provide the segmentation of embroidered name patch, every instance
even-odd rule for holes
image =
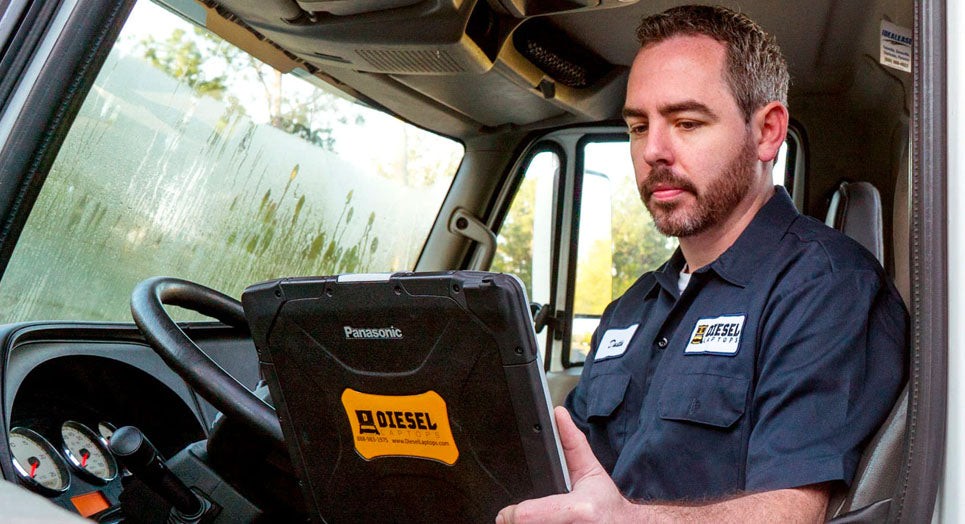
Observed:
[[[746,316],[727,315],[714,318],[698,319],[685,351],[688,354],[700,354],[704,353],[730,355],[737,354]]]
[[[606,358],[621,356],[625,352],[630,341],[639,325],[638,323],[623,329],[611,329],[606,331],[600,341],[594,360],[600,360]]]

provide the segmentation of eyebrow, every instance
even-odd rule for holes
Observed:
[[[662,116],[666,116],[678,113],[687,112],[697,112],[703,114],[709,118],[716,120],[718,119],[717,114],[704,104],[694,100],[688,100],[676,103],[660,107],[658,111]],[[630,107],[624,107],[622,111],[622,115],[624,119],[631,117],[646,117],[647,113],[642,110]]]

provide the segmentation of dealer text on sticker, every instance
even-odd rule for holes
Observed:
[[[412,457],[439,461],[451,466],[457,461],[459,454],[451,429],[445,400],[433,390],[418,395],[392,396],[367,394],[351,389],[344,389],[341,399],[351,427],[356,451],[367,460],[387,456]]]
[[[879,60],[882,65],[906,72],[911,72],[913,35],[911,29],[900,26],[882,19],[880,27],[880,56]]]
[[[713,318],[703,318],[698,320],[691,335],[685,350],[685,354],[710,354],[733,355],[737,353],[744,327],[745,315],[725,315]]]

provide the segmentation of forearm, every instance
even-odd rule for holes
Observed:
[[[823,521],[829,497],[827,485],[820,484],[796,488],[740,495],[731,499],[692,505],[681,505],[669,503],[634,503],[625,498],[593,454],[583,433],[576,427],[565,409],[556,407],[555,414],[573,488],[568,493],[527,500],[502,509],[496,517],[496,524],[566,524],[579,523],[668,522],[749,523],[782,522],[808,524]]]
[[[809,524],[824,521],[828,498],[827,488],[821,486],[798,488],[749,494],[717,502],[697,505],[682,505],[667,503],[628,504],[625,508],[627,518],[622,520],[638,522],[668,523],[689,522],[738,523],[773,522]]]

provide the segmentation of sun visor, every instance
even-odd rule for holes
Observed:
[[[348,16],[400,8],[409,6],[420,3],[423,0],[297,0],[297,4],[305,11],[311,13],[326,13],[339,16]]]
[[[510,14],[518,18],[524,18],[543,15],[556,14],[572,11],[604,8],[635,3],[639,0],[557,0],[553,1],[539,0],[499,0],[499,4]]]

